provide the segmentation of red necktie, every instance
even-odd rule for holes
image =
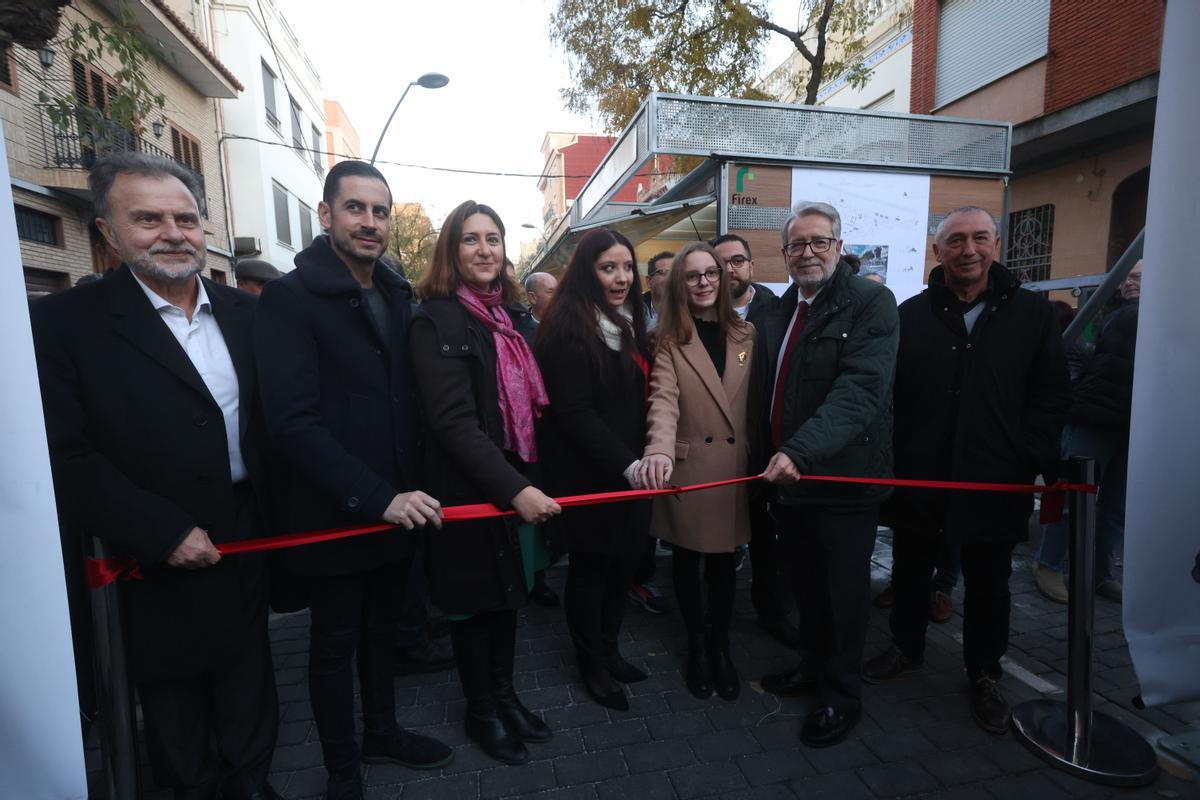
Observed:
[[[772,441],[775,448],[780,447],[782,435],[782,414],[783,398],[790,361],[796,344],[804,327],[809,307],[809,303],[799,300],[795,316],[795,320],[789,334],[780,363],[774,390],[771,417],[771,423]]]

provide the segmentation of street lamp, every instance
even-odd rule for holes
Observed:
[[[369,163],[373,165],[385,135],[398,109],[412,86],[417,85],[429,89],[436,89],[441,88],[448,84],[449,78],[443,74],[430,72],[422,75],[415,81],[409,82],[392,111],[382,131]]]

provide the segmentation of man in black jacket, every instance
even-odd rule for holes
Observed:
[[[265,433],[258,401],[251,337],[253,297],[198,277],[205,264],[206,244],[199,209],[201,193],[193,175],[174,162],[140,153],[123,153],[97,161],[89,178],[98,229],[124,262],[110,277],[34,303],[31,312],[50,453],[61,523],[74,536],[99,536],[119,555],[137,558],[142,577],[119,584],[128,663],[141,701],[147,746],[156,783],[186,798],[274,798],[267,779],[277,728],[277,701],[266,627],[266,597],[261,559],[252,553],[222,558],[215,545],[266,535]]]
[[[756,485],[750,492],[751,539],[748,550],[752,568],[751,597],[759,626],[786,646],[794,648],[800,644],[800,633],[787,619],[788,606],[786,582],[778,552],[775,527],[767,507],[766,492]],[[760,332],[763,317],[778,299],[770,288],[754,282],[754,268],[749,241],[736,234],[724,234],[709,241],[727,271],[731,296],[735,312],[755,326]]]
[[[364,162],[346,161],[329,170],[318,212],[324,233],[296,257],[296,269],[263,289],[255,324],[254,338],[269,433],[289,467],[285,526],[292,532],[387,522],[405,529],[286,550],[286,565],[306,580],[311,605],[310,696],[329,776],[329,798],[360,798],[359,762],[392,762],[415,768],[435,768],[451,761],[452,751],[437,741],[400,729],[395,718],[393,665],[398,619],[414,550],[414,528],[440,525],[440,503],[418,490],[418,409],[406,342],[412,294],[409,284],[381,261],[390,225],[391,193],[381,173]],[[365,736],[360,753],[354,735],[352,662],[357,654]]]
[[[1042,296],[1023,290],[1004,266],[993,260],[1000,243],[995,222],[987,211],[972,206],[952,210],[938,226],[933,247],[940,264],[931,272],[927,289],[900,307],[900,341],[895,392],[896,472],[903,478],[1031,484],[1040,472],[1051,481],[1056,473],[1061,425],[1071,395],[1065,357],[1054,309]],[[893,529],[893,582],[895,602],[891,615],[892,647],[864,664],[864,676],[873,683],[890,679],[922,665],[927,623],[929,580],[941,539],[960,546],[965,590],[963,648],[974,720],[988,732],[1005,732],[1011,712],[999,689],[1000,661],[1007,648],[1010,607],[1009,580],[1013,547],[1027,536],[1033,495],[907,490],[898,490],[885,506],[885,518]]]
[[[885,477],[891,476],[891,396],[897,337],[897,314],[894,296],[887,288],[852,274],[849,266],[841,261],[840,216],[835,208],[822,202],[800,203],[782,229],[783,252],[794,284],[761,319],[769,364],[775,365],[768,415],[774,452],[763,478],[778,485],[772,507],[800,612],[801,662],[797,668],[763,678],[763,689],[781,696],[816,694],[819,701],[802,726],[801,741],[811,747],[831,746],[843,740],[861,717],[861,667],[869,610],[870,568],[880,502],[888,493],[881,487],[798,482],[803,474]]]

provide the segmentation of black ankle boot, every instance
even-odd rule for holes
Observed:
[[[498,715],[510,733],[521,741],[540,743],[549,741],[553,734],[544,721],[523,706],[513,686],[513,674],[515,651],[516,611],[506,611],[495,614],[495,623],[490,630],[490,671],[492,694]]]
[[[550,741],[553,736],[552,731],[543,720],[523,706],[510,683],[506,689],[496,689],[494,693],[497,713],[509,732],[524,742],[541,743]]]
[[[713,681],[703,640],[699,637],[689,637],[689,649],[687,665],[686,684],[689,691],[696,697],[702,699],[710,697],[713,693]]]
[[[490,757],[507,764],[524,764],[528,759],[528,753],[520,739],[508,731],[498,712],[498,706],[493,694],[491,670],[491,633],[484,619],[472,619],[453,623],[451,632],[458,672],[467,704],[465,730],[468,738],[482,748]]]
[[[740,680],[731,658],[728,636],[712,636],[709,643],[709,657],[708,661],[712,674],[714,687],[718,695],[724,700],[731,701],[737,698],[740,693]]]
[[[493,758],[506,764],[519,765],[528,762],[528,752],[520,738],[511,733],[499,714],[495,702],[473,703],[468,699],[465,727],[467,737]]]

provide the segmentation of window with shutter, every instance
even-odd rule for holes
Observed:
[[[200,147],[197,139],[172,124],[171,129],[171,136],[172,152],[174,159],[198,174],[203,174],[200,156]]]
[[[292,246],[292,239],[290,225],[290,213],[287,189],[272,181],[276,232],[278,241],[288,246]]]
[[[292,140],[294,147],[301,148],[305,148],[303,129],[303,119],[301,109],[299,105],[294,99],[289,96],[291,117],[292,133]]]
[[[276,78],[272,70],[268,67],[266,62],[261,62],[264,96],[264,103],[267,120],[275,128],[279,128],[279,119],[277,113],[277,108],[275,92],[275,82]]]
[[[16,93],[16,68],[15,64],[12,44],[10,42],[0,41],[0,87]]]
[[[1007,0],[1003,3],[972,0],[943,0],[938,17],[935,107],[943,106],[1019,69],[1046,55],[1048,51],[1050,0]]]

